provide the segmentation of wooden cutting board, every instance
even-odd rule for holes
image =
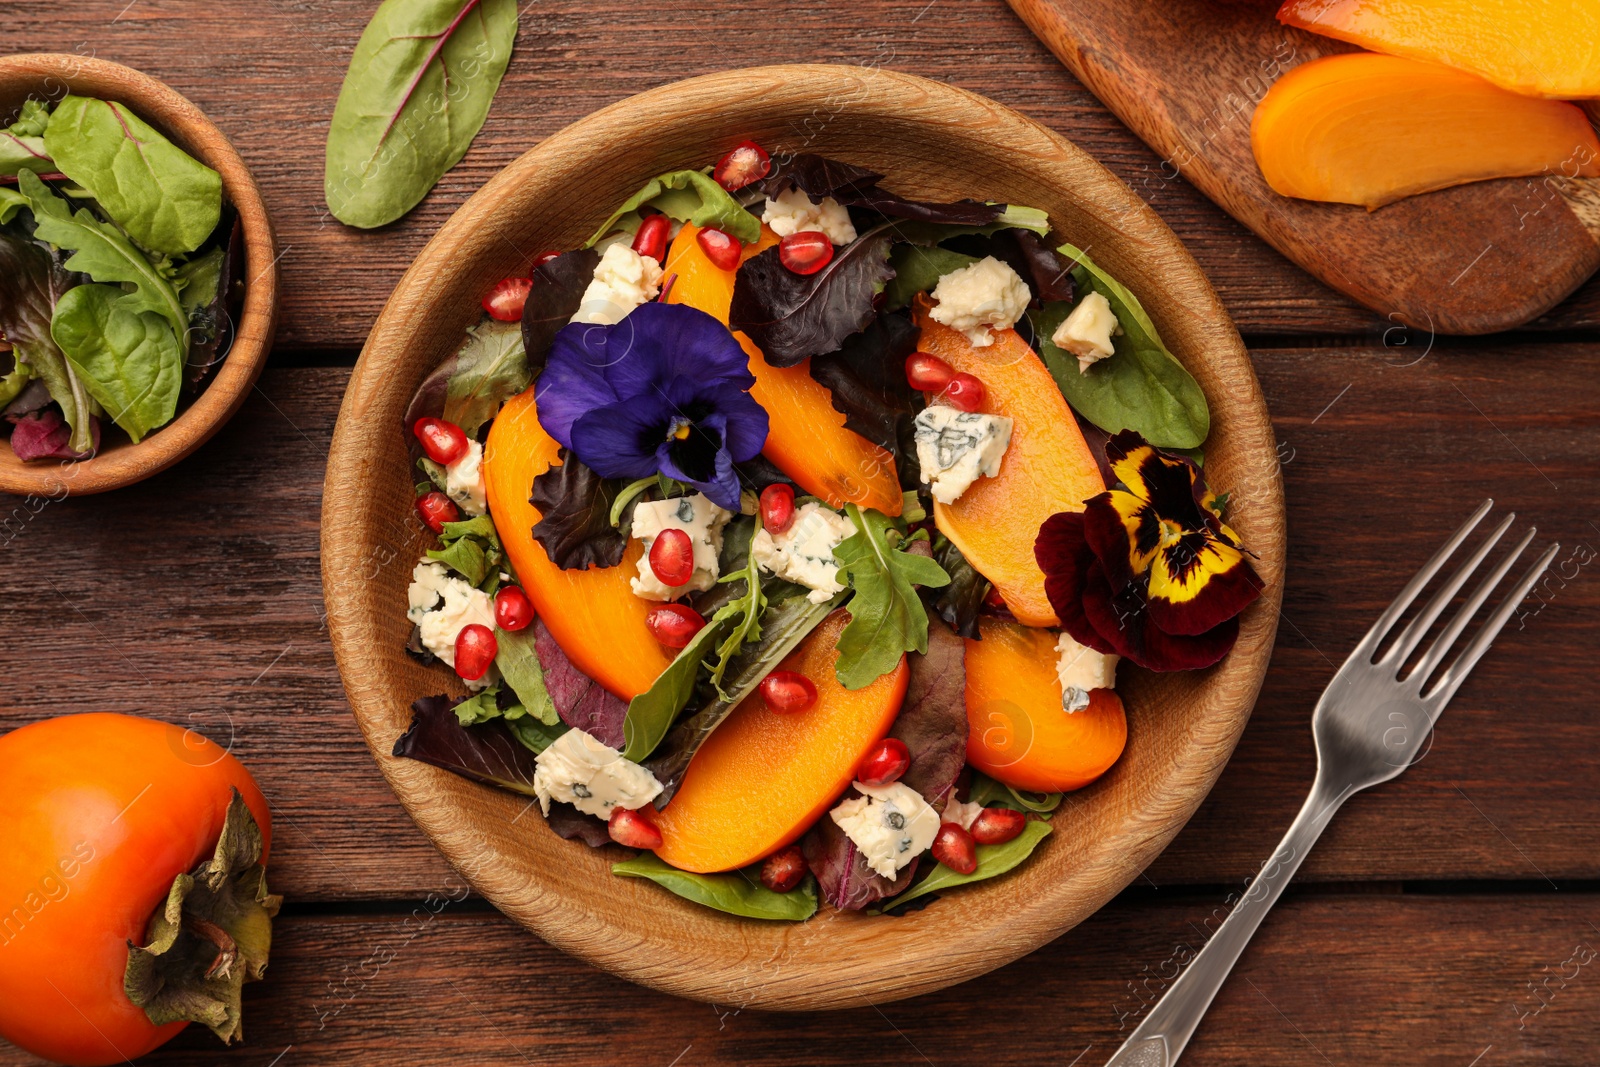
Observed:
[[[1186,179],[1269,243],[1321,280],[1396,322],[1443,334],[1478,334],[1519,327],[1560,302],[1600,266],[1600,181],[1549,177],[1496,180],[1420,195],[1369,213],[1363,208],[1290,199],[1271,192],[1256,166],[1250,146],[1250,122],[1257,102],[1279,75],[1295,65],[1352,47],[1278,24],[1271,0],[1007,0],[1029,27],[1122,120],[1164,157],[1156,181]]]

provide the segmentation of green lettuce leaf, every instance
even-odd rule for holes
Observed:
[[[760,221],[714,180],[709,174],[694,170],[680,170],[657,176],[621,205],[584,246],[590,248],[607,235],[621,229],[631,233],[637,230],[640,220],[639,209],[648,205],[678,221],[721,230],[749,245],[760,238]]]
[[[976,846],[977,866],[971,874],[961,874],[942,864],[937,865],[928,876],[885,904],[883,910],[897,908],[920,897],[995,877],[1014,869],[1030,856],[1040,842],[1053,831],[1049,823],[1030,819],[1018,837],[1004,843]]]
[[[360,229],[380,227],[405,215],[461,160],[482,126],[508,64],[518,29],[517,0],[384,0],[356,45],[330,122],[325,155],[325,199],[333,216]]]
[[[839,637],[836,676],[847,689],[861,689],[895,668],[906,651],[927,652],[928,618],[915,586],[939,588],[949,584],[950,577],[933,559],[904,552],[902,536],[885,515],[873,509],[864,513],[853,503],[846,507],[857,532],[833,549],[843,578],[847,578],[854,592],[848,606],[852,619]]]
[[[518,631],[496,630],[498,649],[495,664],[506,684],[515,693],[523,712],[516,715],[507,712],[505,716],[508,720],[520,719],[525,714],[548,727],[556,727],[562,722],[545,684],[543,667],[535,647],[535,629],[530,626]]]
[[[443,418],[461,427],[469,438],[475,438],[483,424],[493,418],[505,401],[525,390],[532,379],[523,345],[522,324],[518,322],[505,323],[490,319],[469,330],[467,339],[455,354],[453,371],[447,381]]]
[[[618,876],[649,879],[679,896],[719,911],[748,918],[787,921],[803,921],[815,914],[818,905],[815,883],[809,876],[788,893],[775,893],[761,884],[758,867],[718,874],[695,874],[674,868],[650,853],[644,853],[635,858],[614,864],[611,871]]]
[[[1109,433],[1132,428],[1159,448],[1194,448],[1200,446],[1208,436],[1210,421],[1206,399],[1196,380],[1168,350],[1136,296],[1095,265],[1079,248],[1065,243],[1057,251],[1078,261],[1072,273],[1081,293],[1098,292],[1108,300],[1123,332],[1113,338],[1114,354],[1080,371],[1077,357],[1056,347],[1049,339],[1071,310],[1071,306],[1059,301],[1030,314],[1039,344],[1040,354],[1070,406],[1090,422]]]
[[[79,281],[63,268],[61,256],[29,237],[19,222],[0,230],[0,331],[12,343],[19,370],[25,367],[29,377],[43,381],[53,400],[58,403],[71,430],[68,446],[77,453],[89,452],[93,444],[93,402],[85,386],[73,370],[51,334],[52,319],[59,299]]]
[[[492,595],[500,585],[500,569],[505,561],[504,551],[491,516],[485,515],[444,524],[439,535],[442,548],[425,552],[428,558],[446,564],[458,573],[472,585]]]
[[[104,211],[144,248],[171,255],[187,254],[200,246],[218,226],[222,202],[221,175],[188,154],[120,103],[69,94],[55,107],[43,141],[58,170],[89,192]]]
[[[27,197],[17,190],[6,187],[0,187],[0,226],[8,223],[23,209],[29,207],[30,203]]]
[[[115,286],[95,284],[74,287],[62,295],[52,318],[51,335],[86,388],[116,424],[135,442],[172,420],[183,382],[183,353],[168,321],[150,311],[131,311],[125,306],[125,294]]]

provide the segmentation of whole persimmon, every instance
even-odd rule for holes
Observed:
[[[192,730],[157,721],[115,714],[81,714],[37,722],[0,737],[0,1036],[31,1052],[59,1063],[92,1067],[134,1059],[169,1040],[192,1020],[206,1023],[226,1042],[240,1035],[239,987],[264,971],[278,899],[266,893],[264,869],[270,842],[270,809],[247,769],[227,751]]]

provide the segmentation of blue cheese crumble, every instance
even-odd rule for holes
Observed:
[[[914,790],[899,782],[875,788],[856,781],[853,786],[862,796],[846,799],[830,811],[830,817],[856,846],[871,869],[883,877],[890,879],[932,845],[941,823],[940,815]]]
[[[1086,708],[1090,702],[1089,695],[1093,689],[1114,689],[1116,667],[1120,660],[1118,655],[1100,653],[1081,644],[1068,633],[1062,632],[1055,647],[1058,654],[1057,675],[1062,688],[1063,710],[1069,714]]]
[[[580,299],[580,306],[570,322],[612,325],[618,323],[635,308],[657,297],[663,273],[661,265],[652,257],[640,255],[624,240],[607,246],[595,270],[592,279]]]
[[[835,245],[844,245],[856,240],[857,234],[846,208],[830,197],[825,197],[820,204],[814,202],[800,189],[791,186],[776,198],[765,200],[762,221],[780,238],[797,232],[820,231]]]
[[[813,603],[823,603],[844,589],[839,579],[839,565],[833,554],[834,548],[858,531],[848,516],[831,510],[816,502],[808,502],[797,509],[788,528],[775,536],[764,529],[757,531],[750,549],[759,567],[781,579],[805,586],[813,591],[807,597]]]
[[[1027,285],[1011,267],[992,255],[970,265],[943,275],[930,296],[938,303],[929,313],[932,319],[963,333],[973,347],[988,347],[994,343],[993,331],[1011,328],[1025,312],[1031,299],[1031,293]]]
[[[481,516],[487,512],[486,487],[482,468],[483,446],[479,442],[469,439],[467,450],[453,462],[445,466],[446,478],[445,492],[464,514],[471,516]]]
[[[952,406],[936,404],[925,408],[915,419],[914,437],[923,480],[928,483],[934,499],[943,504],[953,503],[981,476],[999,475],[1003,455],[1010,442],[1013,424],[1011,418],[963,411]]]
[[[718,506],[702,493],[693,496],[643,502],[636,505],[632,517],[632,535],[643,541],[645,552],[638,562],[638,576],[632,579],[631,588],[636,595],[649,600],[670,601],[687,594],[713,588],[718,578],[723,529],[732,517],[732,513]],[[649,563],[649,551],[657,535],[667,529],[679,529],[688,534],[694,549],[694,571],[689,581],[681,586],[667,586],[657,578]]]
[[[1113,337],[1123,332],[1107,298],[1100,293],[1091,291],[1076,305],[1051,336],[1051,342],[1057,347],[1078,356],[1080,374],[1086,373],[1091,365],[1114,354]]]
[[[585,813],[607,820],[615,808],[638,809],[653,801],[663,787],[650,771],[626,758],[585,731],[574,728],[567,731],[536,757],[534,788],[544,814],[548,817],[552,800],[569,803]]]
[[[408,591],[408,619],[417,625],[421,642],[432,654],[453,668],[457,636],[465,626],[476,623],[494,630],[495,624],[492,598],[459,577],[452,575],[443,563],[424,559],[416,565]],[[498,680],[498,673],[492,665],[478,680],[465,680],[470,689],[482,689]]]

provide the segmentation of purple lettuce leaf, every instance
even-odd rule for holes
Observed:
[[[545,686],[562,720],[572,727],[585,731],[607,746],[620,750],[624,747],[623,725],[627,711],[627,703],[609,692],[575,666],[561,649],[541,618],[535,618],[535,649],[545,674]]]
[[[452,708],[460,699],[441,695],[420,698],[412,703],[413,718],[409,728],[396,740],[392,754],[398,758],[407,758],[430,764],[474,781],[529,795],[534,795],[535,754],[515,738],[501,718],[470,726],[462,726]]]
[[[917,863],[907,864],[892,881],[871,870],[862,854],[826,813],[802,839],[802,850],[809,868],[817,880],[823,899],[833,907],[843,910],[860,910],[904,890],[915,876]],[[846,793],[846,798],[859,795],[852,789]]]
[[[1031,230],[1007,227],[990,234],[972,234],[958,235],[942,242],[944,248],[979,259],[991,256],[1007,264],[1028,284],[1033,297],[1033,306],[1037,308],[1046,303],[1063,302],[1070,304],[1076,301],[1076,283],[1071,273],[1071,262],[1058,255],[1048,241]]]
[[[532,536],[545,550],[550,559],[563,569],[618,566],[625,552],[631,529],[627,512],[619,528],[610,524],[610,514],[620,483],[603,478],[565,449],[560,449],[560,463],[534,478],[530,501],[540,511],[541,519],[532,529]]]
[[[581,812],[569,804],[554,801],[546,820],[548,825],[560,837],[567,840],[579,840],[590,847],[595,848],[613,843],[610,837],[607,823],[595,816]]]
[[[902,489],[916,489],[922,482],[914,438],[916,414],[924,407],[923,396],[908,385],[903,368],[906,357],[916,350],[920,331],[905,314],[881,314],[861,332],[848,337],[838,351],[812,358],[809,367],[812,377],[830,390],[832,406],[846,417],[845,427],[894,454]]]
[[[883,175],[869,170],[811,153],[802,153],[778,162],[773,171],[762,183],[762,191],[769,197],[776,197],[791,185],[800,189],[815,202],[830,196],[843,206],[864,209],[888,217],[910,219],[943,224],[983,226],[994,222],[1004,209],[1003,205],[992,205],[972,200],[943,203],[912,201],[878,187]]]
[[[555,335],[568,324],[579,307],[582,295],[590,282],[601,255],[591,248],[563,253],[535,267],[531,274],[533,284],[524,307],[521,326],[528,368],[535,381],[544,368]]]
[[[69,443],[72,430],[55,407],[48,407],[16,419],[10,438],[11,447],[18,459],[24,462],[48,459],[83,459],[95,453],[100,446],[100,427],[98,419],[90,417],[91,445],[90,450],[81,452],[73,450]]]
[[[866,328],[876,316],[875,299],[894,273],[888,262],[888,252],[894,236],[887,225],[867,232],[837,252],[831,261],[814,275],[798,275],[781,264],[777,245],[746,261],[737,271],[728,328],[746,333],[773,366],[793,366],[810,357],[837,351],[849,336]]]

